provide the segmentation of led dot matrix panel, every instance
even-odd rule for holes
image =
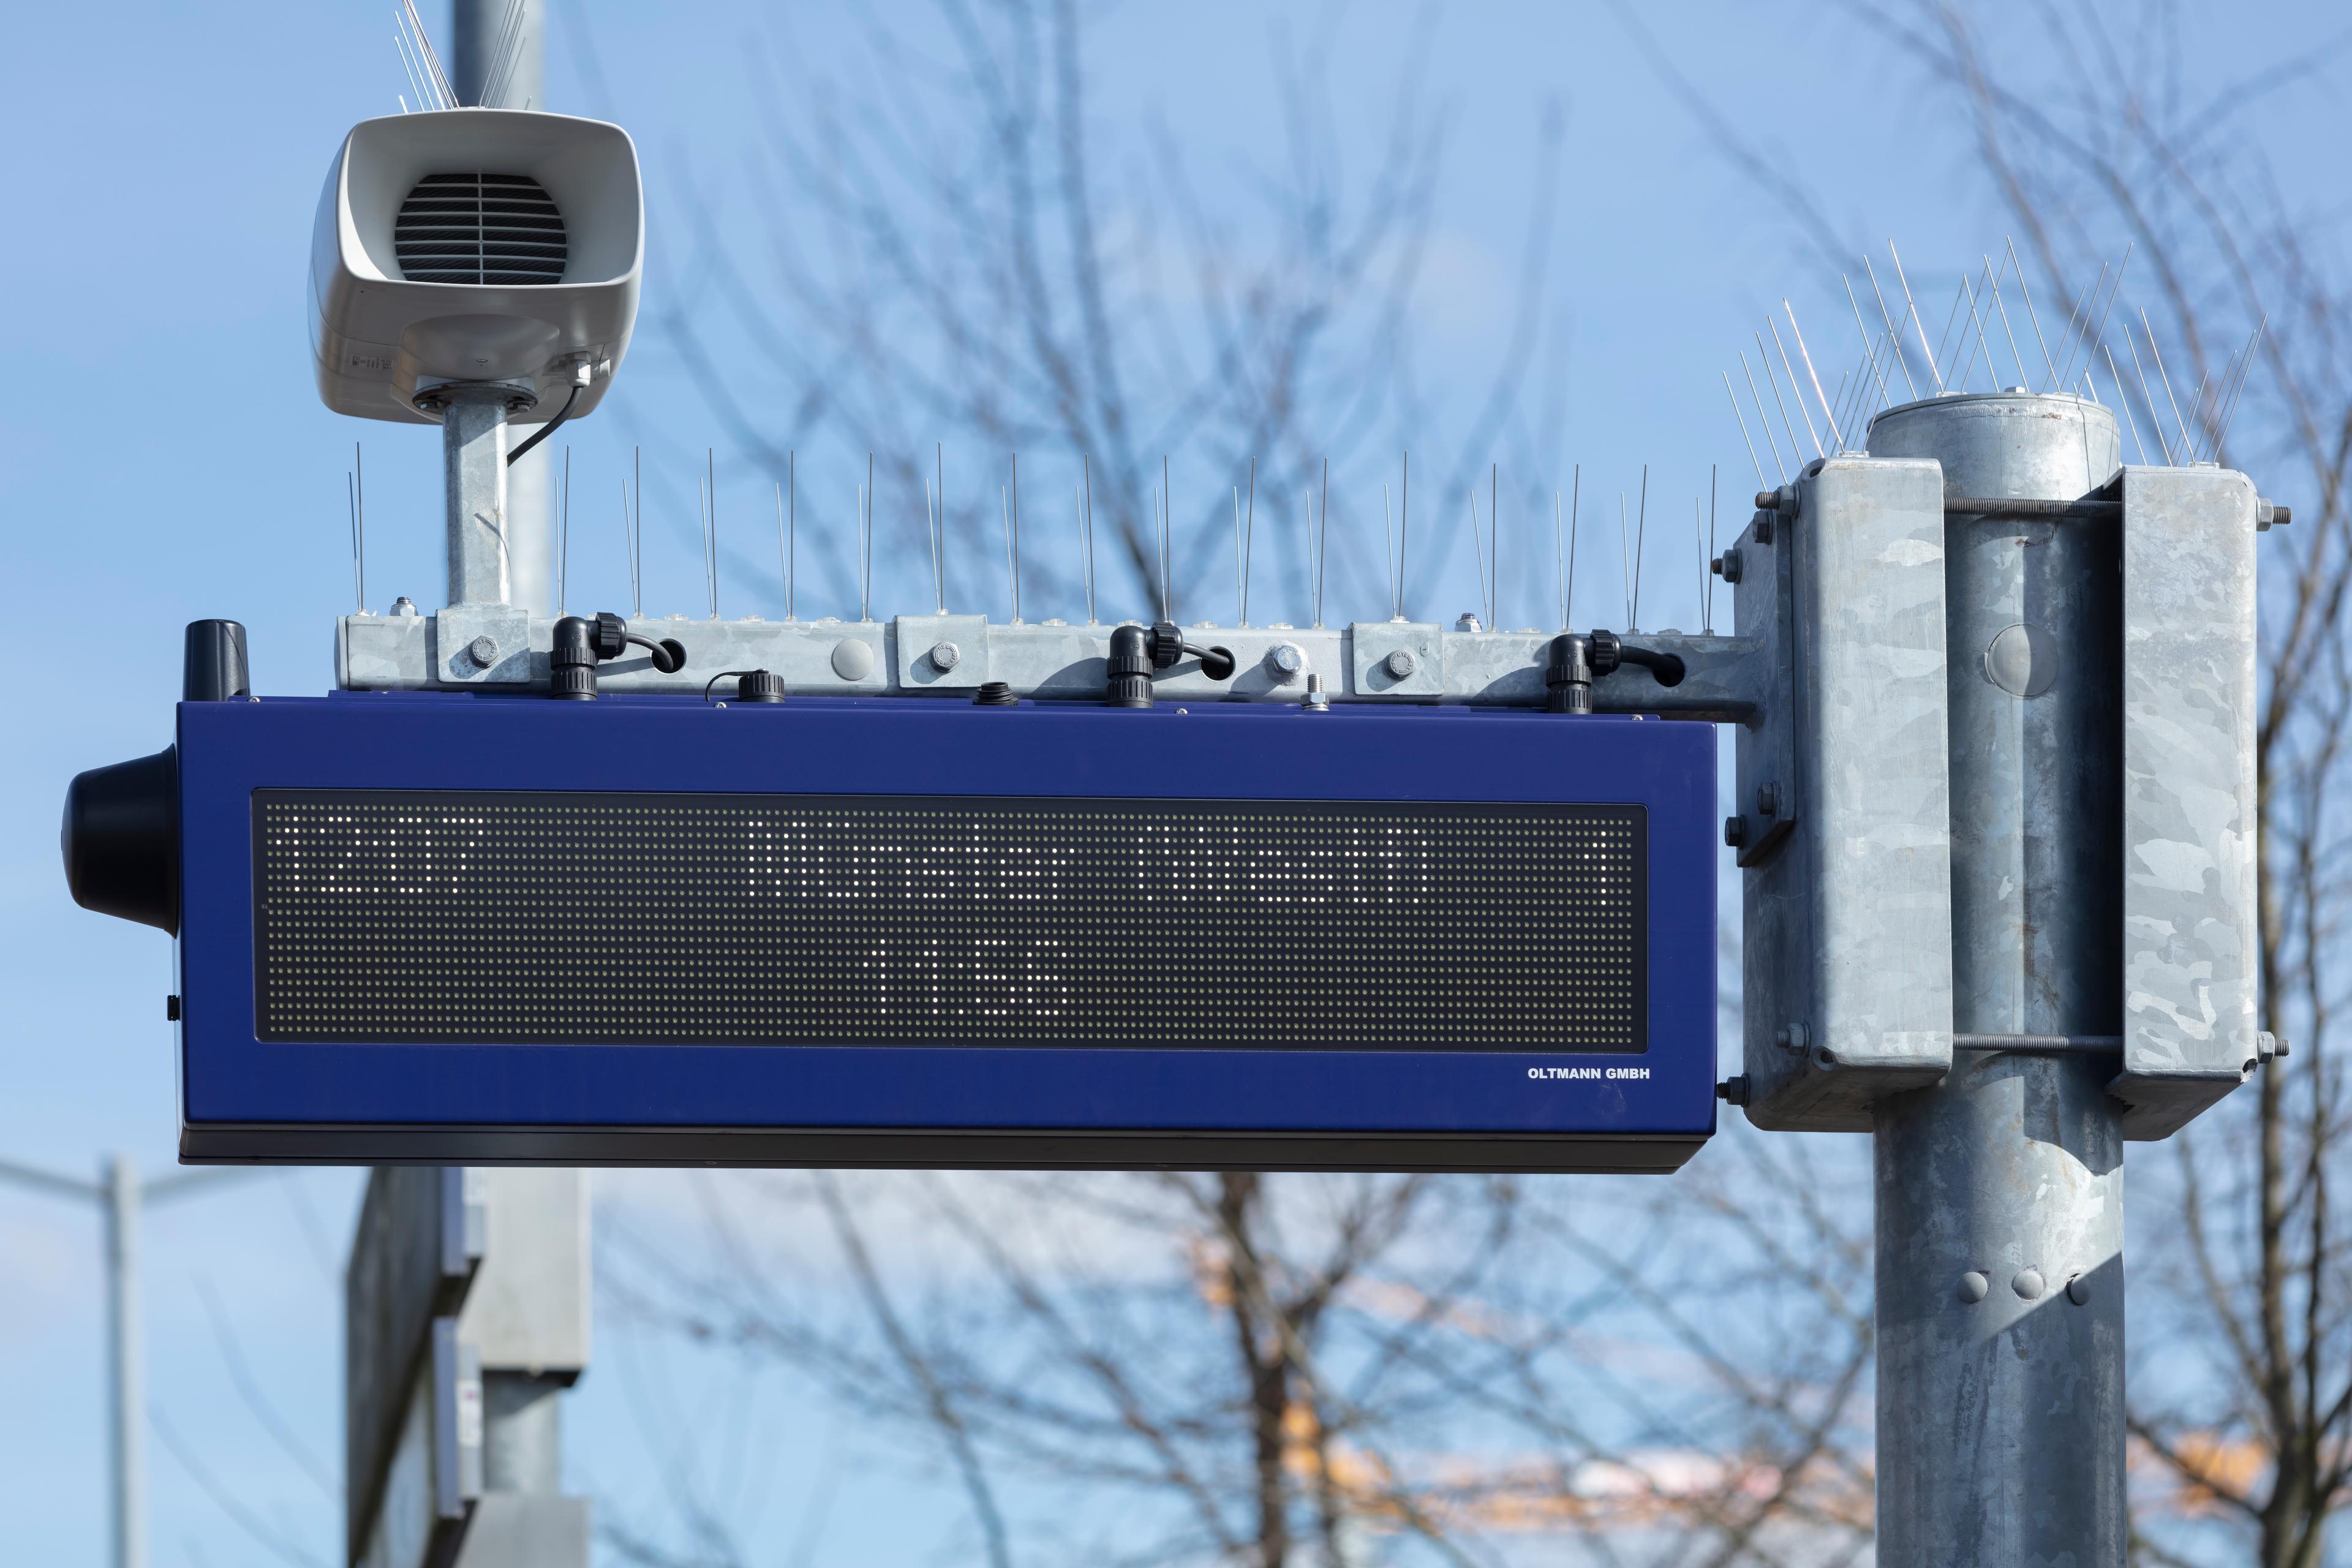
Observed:
[[[1638,805],[1579,805],[425,792],[265,791],[255,794],[258,1038],[267,1041],[430,1041],[1627,1052],[1643,1051],[1646,819]]]
[[[587,705],[454,695],[375,695],[182,705],[184,1156],[310,1163],[364,1162],[1567,1170],[1673,1169],[1714,1129],[1715,739],[1704,724],[1452,710],[979,708],[946,700],[793,700],[768,708],[613,697]]]

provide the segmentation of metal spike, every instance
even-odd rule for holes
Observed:
[[[2179,428],[2182,436],[2184,455],[2190,451],[2186,423],[2182,419],[2160,353],[2160,348],[2154,338],[2145,310],[2139,312],[2143,329],[2150,344],[2152,357],[2158,365],[2160,381],[2164,386]]]
[[[1706,544],[1705,523],[1699,499],[1694,496],[1694,541],[1697,557],[1699,582],[1697,600],[1702,620],[1702,635],[1711,635],[1707,598],[1708,580],[1711,574]]]
[[[1807,419],[1809,437],[1815,447],[1817,457],[1825,457],[1820,439],[1818,429],[1811,425],[1809,410],[1803,403],[1801,389],[1793,374],[1793,366],[1786,356],[1785,346],[1778,337],[1776,325],[1768,316],[1768,327],[1771,330],[1775,347],[1778,352],[1791,391],[1796,396],[1801,415]],[[1768,363],[1768,378],[1769,374],[1769,366]]]
[[[2049,385],[2055,389],[2059,384],[2057,369],[2038,323],[2038,315],[2033,306],[2021,261],[2017,259],[2012,237],[2004,237],[2009,247],[2011,263],[2018,269],[2020,288],[2029,313],[2029,319],[2039,346],[2043,354],[2049,377]]]
[[[1171,580],[1170,544],[1171,520],[1172,495],[1170,487],[1168,457],[1163,453],[1163,485],[1159,505],[1161,592],[1161,619],[1173,620]]]
[[[937,495],[937,521],[933,531],[932,549],[935,585],[935,610],[944,616],[944,549],[945,503],[943,468],[943,442],[935,443],[935,480]]]
[[[778,532],[780,579],[784,590],[784,595],[789,612],[791,598],[790,580],[791,576],[790,552],[787,531],[786,503],[782,486],[776,486],[775,489],[776,522]]]
[[[871,623],[872,535],[874,454],[869,450],[868,475],[862,500],[859,546],[861,608],[860,624]]]
[[[1319,629],[1324,624],[1324,595],[1325,568],[1328,562],[1328,460],[1327,456],[1322,464],[1322,484],[1318,514],[1318,534],[1316,552],[1315,611],[1315,626]]]
[[[706,562],[710,618],[719,619],[716,531],[715,449],[707,447],[707,470],[705,479],[705,529]]]
[[[1878,350],[1865,326],[1859,311],[1858,300],[1851,288],[1850,276],[1842,274],[1842,280],[1849,296],[1849,301],[1865,348],[1866,363],[1880,395],[1880,406],[1884,407],[1891,398],[1878,367]]]
[[[1999,289],[2000,277],[2005,275],[2007,268],[2006,258],[2000,273],[1995,273],[1989,257],[1980,254],[1987,274],[1991,280],[1990,289],[1995,306],[2012,350],[2012,358],[2020,372],[2018,380],[2021,385],[2027,384],[2027,374]]]
[[[630,521],[630,501],[628,482],[625,480],[621,482],[622,497],[621,520],[624,526],[625,552],[627,557],[632,591],[633,618],[641,617],[641,607],[636,599],[636,584],[634,559],[633,531]]]
[[[362,615],[366,613],[367,599],[364,578],[364,482],[363,461],[361,444],[355,441],[352,491],[352,507],[355,545],[356,584]]]
[[[1774,452],[1777,472],[1782,484],[1787,481],[1788,471],[1780,460],[1777,443],[1770,429],[1769,416],[1763,409],[1753,380],[1752,370],[1748,365],[1742,351],[1738,353],[1743,366],[1743,374],[1751,389],[1751,401],[1759,408],[1760,425],[1767,432],[1768,448]],[[1759,334],[1759,358],[1760,354],[1760,338]]]
[[[1246,593],[1244,584],[1244,553],[1242,532],[1240,486],[1233,486],[1231,489],[1233,510],[1233,533],[1235,551],[1237,625],[1246,626]]]
[[[1736,395],[1728,380],[1727,373],[1721,373],[1727,395],[1735,412],[1735,416],[1742,432],[1744,444],[1750,454],[1752,465],[1756,471],[1759,489],[1769,488],[1769,482],[1766,479],[1759,459],[1753,449],[1752,439],[1745,426],[1744,416],[1738,407]]]
[[[1864,260],[1866,276],[1870,282],[1889,337],[1895,341],[1898,365],[1904,375],[1910,396],[1915,401],[1918,395],[1916,383],[1909,375],[1906,356],[1903,354],[1900,345],[1900,331],[1893,321],[1874,276],[1874,270],[1869,258],[1865,254]]]
[[[1573,466],[1570,519],[1568,582],[1564,596],[1563,620],[1568,621],[1572,617],[1574,584],[1579,537],[1580,531],[1580,464]]]
[[[1800,327],[1796,321],[1789,300],[1784,296],[1783,308],[1791,323],[1792,332],[1799,342],[1801,357],[1806,364],[1816,398],[1823,408],[1825,420],[1829,425],[1833,441],[1840,451],[1845,450],[1847,445],[1833,416],[1829,399],[1823,395],[1821,383]]]
[[[2149,408],[2151,415],[2151,428],[2158,435],[2160,450],[2164,456],[2166,466],[2175,466],[2169,444],[2162,428],[2160,416],[2154,406],[2151,394],[2146,381],[2144,367],[2138,359],[2136,344],[2130,335],[2128,321],[2126,326],[2127,349],[2134,360],[2136,374],[2138,381],[2145,405]]]
[[[1399,501],[1398,570],[1397,574],[1398,597],[1396,618],[1401,621],[1407,619],[1407,602],[1406,582],[1408,570],[1410,459],[1409,450],[1402,452],[1402,467]]]
[[[1391,590],[1391,619],[1401,619],[1398,604],[1391,488],[1383,481],[1383,536]]]
[[[1083,456],[1081,502],[1084,545],[1084,569],[1088,626],[1098,625],[1095,592],[1095,563],[1091,522],[1090,453]]]
[[[1013,620],[1016,625],[1022,623],[1020,568],[1020,515],[1018,488],[1017,452],[1010,454],[1010,489],[1011,528],[1010,531]]]
[[[1559,626],[1564,633],[1569,627],[1567,593],[1565,580],[1565,547],[1563,534],[1561,498],[1555,489],[1555,547],[1556,589],[1559,605]]]
[[[2222,416],[2214,446],[2215,457],[2219,458],[2250,371],[2256,347],[2266,328],[2267,313],[2258,322],[2242,355],[2238,383]]]
[[[788,521],[786,571],[786,595],[787,622],[796,620],[796,450],[788,452]]]
[[[1631,532],[1625,503],[1625,498],[1620,491],[1621,525],[1621,582],[1625,602],[1629,632],[1633,629],[1632,547]]]
[[[2102,313],[2092,340],[2104,343],[2104,330],[2119,293],[2122,281],[2137,243],[2127,241],[2126,253],[2117,267],[2114,282],[2109,286],[2107,305]],[[2150,404],[2152,416],[2154,411]]]
[[[1500,562],[1498,468],[1498,463],[1490,468],[1489,547],[1488,552],[1490,585],[1486,597],[1490,629],[1500,629],[1499,600]]]
[[[1712,635],[1711,607],[1714,575],[1711,563],[1717,552],[1717,470],[1716,466],[1711,464],[1708,508],[1706,552],[1707,563],[1702,578],[1705,598],[1704,611],[1706,634]]]
[[[1629,631],[1638,631],[1638,606],[1645,547],[1647,465],[1643,464],[1635,534],[1635,552],[1633,574],[1633,596],[1629,615]]]
[[[1249,489],[1244,530],[1241,626],[1248,626],[1248,604],[1254,553],[1255,474],[1255,460],[1254,455],[1250,461],[1248,482]]]
[[[642,595],[642,447],[634,448],[635,483],[634,520],[630,531],[630,563],[633,603],[633,619],[643,619]]]
[[[1484,543],[1476,519],[1474,485],[1468,491],[1467,500],[1470,530],[1473,539],[1481,610],[1485,613],[1489,631],[1494,629],[1492,611],[1487,603],[1487,575],[1485,563]]]
[[[1968,301],[1969,321],[1976,330],[1976,335],[1957,383],[1958,389],[1964,393],[1967,389],[1967,378],[1972,368],[1979,348],[1983,350],[1988,363],[1989,377],[1994,381],[1994,390],[1998,390],[1998,377],[1991,373],[1990,351],[1979,313],[1971,280],[1964,274],[1961,286]]]
[[[558,568],[558,615],[561,619],[566,613],[568,581],[568,511],[572,448],[568,442],[565,447],[559,514]],[[362,602],[364,597],[362,578]]]
[[[2108,265],[2103,261],[2094,282],[2079,294],[2062,333],[2062,346],[2068,348],[2069,357],[2061,371],[2061,380],[2070,374],[2075,354],[2083,342],[2078,328],[2085,302],[2095,298],[2105,284]]]
[[[1302,531],[1302,561],[1309,601],[1310,621],[1319,626],[1319,616],[1314,613],[1314,575],[1316,564],[1315,554],[1314,519],[1310,487],[1302,483],[1300,500],[1300,518]]]
[[[2140,454],[2140,463],[2147,463],[2147,443],[2140,439],[2140,422],[2131,416],[2131,398],[2124,395],[2124,373],[2115,368],[2115,353],[2104,343],[2100,343],[2100,352],[2107,354],[2107,373],[2115,376],[2115,405],[2124,411],[2124,423],[2131,426],[2131,447]],[[2091,367],[2084,367],[2084,379],[2091,375]]]
[[[1924,332],[1924,322],[1919,320],[1915,300],[1909,288],[1899,257],[1890,237],[1888,241],[1890,252],[1897,271],[1899,283],[1906,297],[1908,316],[1916,329],[1923,351],[1927,355],[1931,374],[1937,383],[1938,395],[1944,391],[1944,382],[1933,353],[1927,349]]]
[[[1775,388],[1775,405],[1783,421],[1784,428],[1790,439],[1792,460],[1801,473],[1803,468],[1801,445],[1794,435],[1793,423],[1788,420],[1785,401],[1780,395],[1779,382],[1772,374],[1769,355],[1764,347],[1761,334],[1755,334],[1759,351],[1759,362],[1767,365],[1767,383]]]

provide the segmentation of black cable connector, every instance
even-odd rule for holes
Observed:
[[[599,613],[592,619],[568,616],[556,622],[551,660],[551,696],[561,700],[593,700],[597,697],[597,665],[618,657],[632,643],[649,650],[655,669],[667,675],[686,667],[687,650],[675,639],[653,640],[630,632],[624,618],[611,613]]]
[[[1199,658],[1202,673],[1214,681],[1232,679],[1237,666],[1233,653],[1222,646],[1204,647],[1185,641],[1181,628],[1171,621],[1160,621],[1148,629],[1131,623],[1116,627],[1111,635],[1107,700],[1111,707],[1148,709],[1154,703],[1152,681],[1154,671],[1171,668],[1186,656]]]
[[[1547,711],[1555,713],[1591,714],[1592,683],[1630,664],[1649,669],[1659,686],[1672,689],[1685,679],[1687,667],[1678,655],[1627,645],[1612,631],[1596,630],[1587,634],[1563,633],[1552,638],[1547,670]]]

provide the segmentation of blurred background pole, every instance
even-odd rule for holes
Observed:
[[[550,107],[544,89],[546,0],[454,0],[449,66],[452,84],[462,105],[545,110]],[[509,469],[507,510],[511,572],[510,602],[536,616],[554,615],[554,472],[561,460],[558,442],[549,442],[527,455]]]
[[[139,1308],[141,1246],[141,1191],[135,1163],[119,1152],[103,1163],[101,1180],[107,1277],[110,1414],[110,1533],[115,1568],[145,1568],[148,1559],[145,1506],[145,1465],[143,1438],[144,1367]]]

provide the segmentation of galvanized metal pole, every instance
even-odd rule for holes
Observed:
[[[493,384],[460,384],[435,389],[443,421],[446,521],[446,555],[447,604],[456,605],[513,604],[516,522],[511,511],[507,448],[508,406],[516,390]]]
[[[454,0],[450,79],[461,104],[547,110],[544,74],[547,7],[544,0]],[[536,616],[553,616],[555,609],[553,450],[554,442],[541,445],[506,470],[504,509],[509,601]]]
[[[2122,1138],[2118,1105],[2105,1091],[2120,1067],[2113,1051],[2041,1055],[1979,1050],[1959,1053],[1946,1082],[1881,1101],[1875,1118],[1877,1378],[1877,1563],[1884,1568],[2062,1562],[2103,1568],[2126,1562]],[[2113,519],[1948,516],[1946,543],[1955,1034],[2108,1037],[2122,1032],[2121,525]],[[1937,458],[1949,495],[2064,501],[2112,476],[2120,450],[2111,412],[2073,396],[1996,395],[1937,398],[1880,416],[1869,440],[1873,457]]]
[[[127,1155],[115,1154],[104,1163],[101,1181],[107,1278],[110,1412],[110,1433],[112,1463],[110,1507],[112,1561],[116,1568],[144,1568],[148,1560],[143,1431],[144,1369],[139,1307],[141,1189],[135,1164]]]

